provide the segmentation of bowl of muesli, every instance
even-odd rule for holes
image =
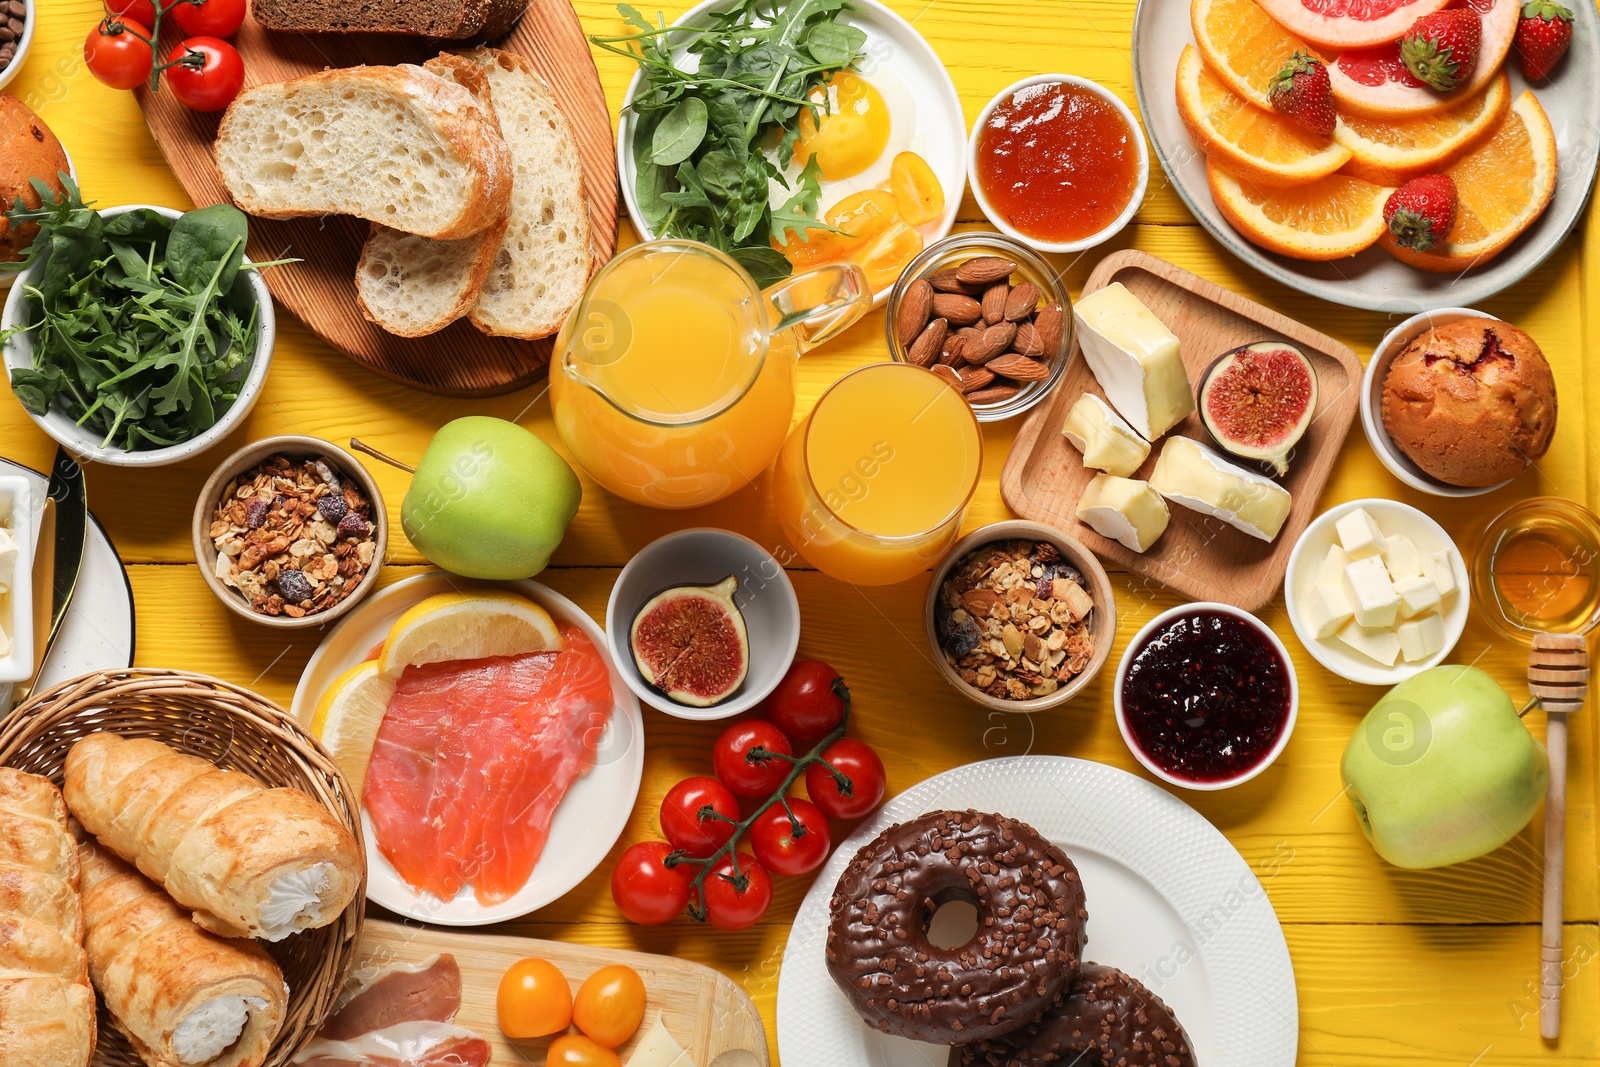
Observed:
[[[1060,531],[1040,523],[1012,520],[984,526],[956,542],[934,573],[925,604],[925,627],[938,669],[950,684],[980,706],[1007,712],[1039,712],[1067,703],[1088,685],[1106,662],[1116,630],[1116,604],[1108,576],[1094,554]]]
[[[388,521],[377,482],[352,455],[329,442],[309,436],[289,435],[266,438],[237,451],[219,466],[207,482],[195,507],[193,537],[197,562],[207,584],[229,610],[253,621],[278,628],[302,628],[324,625],[348,611],[374,587],[387,551]]]

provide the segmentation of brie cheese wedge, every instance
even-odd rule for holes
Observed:
[[[1146,482],[1108,474],[1099,474],[1091,481],[1081,496],[1076,514],[1078,519],[1103,536],[1117,541],[1134,552],[1142,553],[1149,549],[1167,528],[1170,516],[1165,500]]]
[[[1085,466],[1098,469],[1122,478],[1130,477],[1149,455],[1150,445],[1141,437],[1099,396],[1091,393],[1083,393],[1071,408],[1062,427],[1062,433],[1082,453]]]
[[[1167,440],[1150,477],[1150,484],[1164,497],[1185,507],[1217,518],[1256,538],[1270,542],[1277,536],[1288,516],[1292,502],[1291,494],[1275,482],[1259,474],[1234,465],[1212,450],[1189,438],[1179,436]]]
[[[1195,410],[1195,399],[1181,358],[1178,338],[1146,307],[1120,283],[1114,283],[1080,300],[1073,308],[1077,336],[1085,358],[1110,403],[1145,440],[1155,441]]]

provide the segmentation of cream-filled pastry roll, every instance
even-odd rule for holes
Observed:
[[[267,787],[246,774],[225,770],[154,740],[128,739],[102,731],[80,739],[67,755],[65,795],[72,814],[107,848],[162,885],[175,901],[193,911],[196,923],[225,936],[280,940],[300,930],[322,927],[335,921],[354,898],[360,886],[364,861],[353,834],[303,790]]]

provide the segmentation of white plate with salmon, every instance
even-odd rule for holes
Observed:
[[[578,605],[533,580],[477,587],[440,571],[403,580],[379,592],[335,626],[305,667],[291,709],[324,742],[360,797],[369,865],[367,898],[405,917],[447,926],[484,925],[515,918],[545,906],[571,890],[602,863],[630,817],[642,778],[644,741],[640,709],[608,652],[603,631]]]

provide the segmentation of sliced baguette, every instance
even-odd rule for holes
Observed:
[[[588,208],[576,138],[545,83],[521,55],[482,47],[466,54],[486,71],[502,133],[511,153],[515,172],[508,229],[478,301],[468,316],[476,327],[490,335],[538,338],[554,334],[584,291],[590,268]]]
[[[339,68],[246,90],[228,107],[215,142],[216,165],[229,194],[244,211],[272,219],[346,213],[424,236],[451,240],[481,232],[505,217],[512,187],[511,156],[491,117],[466,88],[417,66]]]
[[[509,220],[503,219],[476,235],[449,241],[420,237],[373,222],[356,271],[357,302],[366,318],[387,332],[408,338],[433,334],[465,315],[474,305],[497,254]],[[424,68],[469,90],[493,119],[492,95],[486,72],[473,61],[446,52],[424,64]]]

